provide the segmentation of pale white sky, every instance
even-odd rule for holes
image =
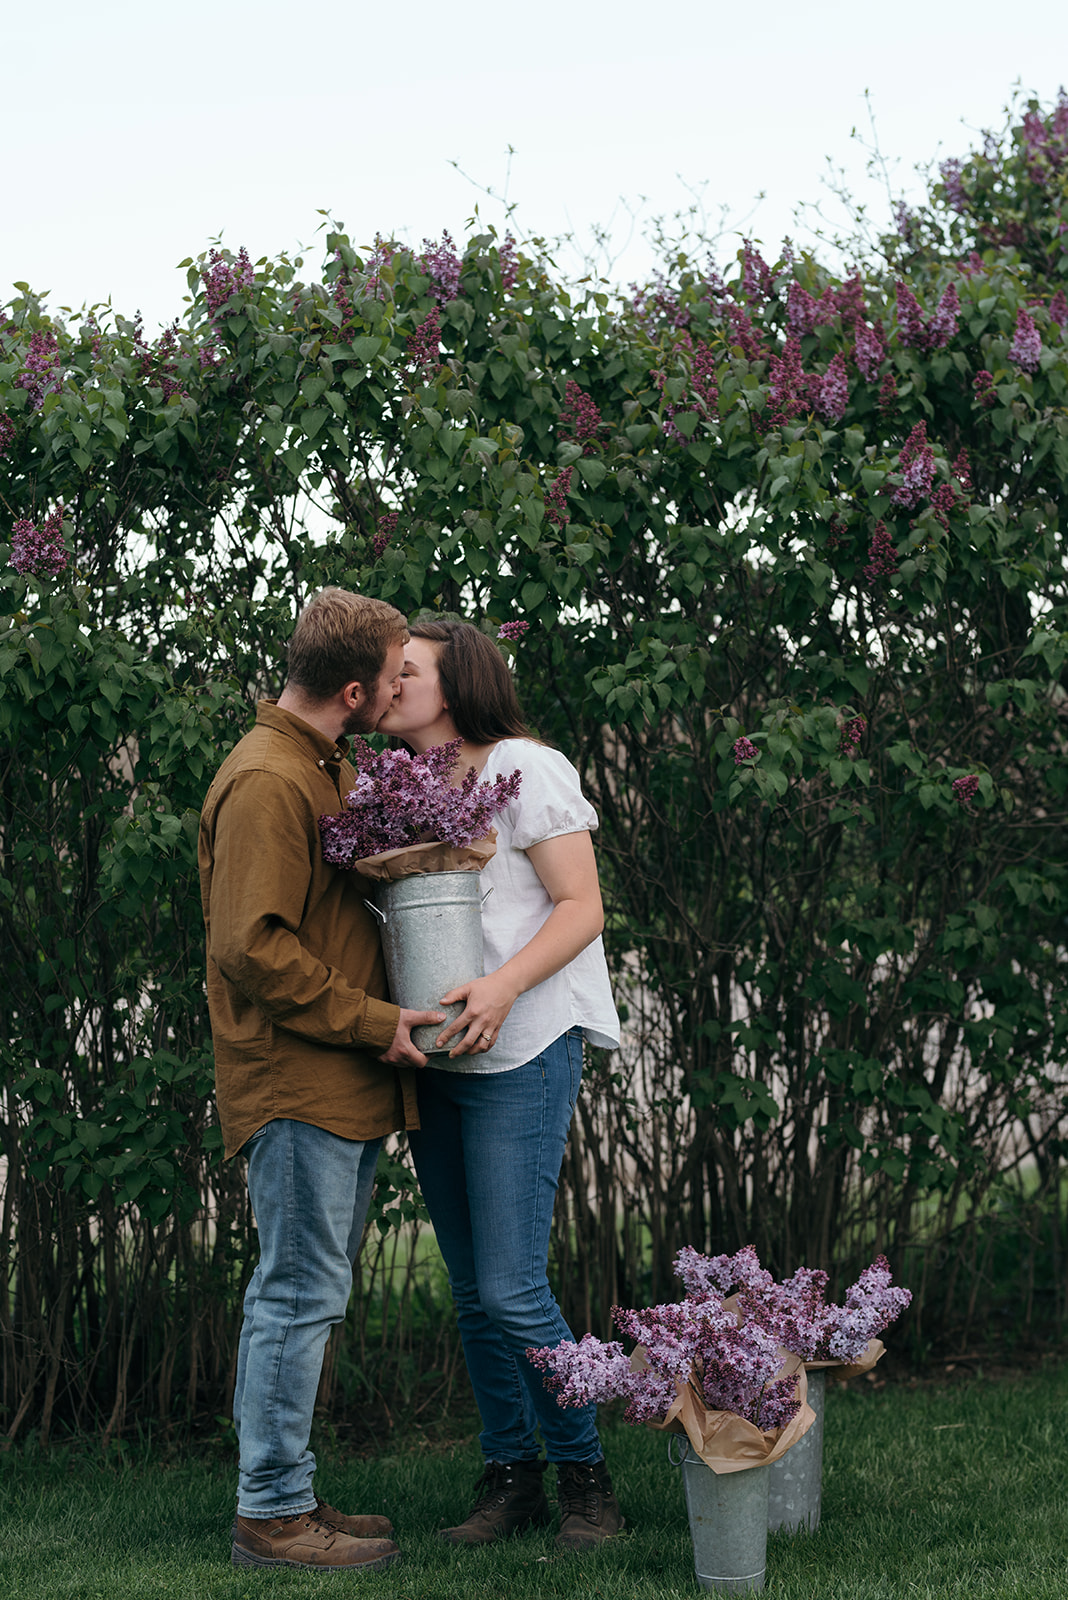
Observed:
[[[671,5],[554,0],[519,6],[288,0],[50,0],[45,8],[22,7],[5,21],[3,222],[0,226],[0,301],[21,278],[58,305],[108,300],[128,316],[140,308],[150,331],[179,313],[186,288],[176,263],[205,249],[216,236],[256,257],[306,245],[317,268],[319,209],[329,210],[360,244],[382,231],[417,243],[447,228],[459,239],[475,205],[503,231],[505,211],[452,167],[519,203],[513,227],[520,237],[571,231],[588,247],[595,224],[610,228],[618,253],[611,275],[626,282],[653,266],[639,217],[673,213],[699,194],[711,221],[726,204],[735,223],[774,251],[785,233],[806,241],[792,216],[799,201],[819,202],[828,158],[843,166],[881,224],[889,215],[886,193],[865,177],[865,155],[850,131],[869,136],[867,89],[896,191],[921,195],[914,164],[965,152],[983,127],[998,126],[1015,82],[1050,102],[1068,75],[1068,10],[1062,0],[1033,0],[1018,14],[999,0],[897,0],[879,8],[838,0],[799,4],[677,0]],[[574,273],[581,255],[562,253],[561,266]]]

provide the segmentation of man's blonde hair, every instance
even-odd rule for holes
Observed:
[[[315,701],[328,701],[352,680],[370,691],[380,678],[388,651],[393,645],[406,643],[409,637],[406,619],[400,611],[383,601],[329,586],[313,597],[300,614],[288,648],[289,682]]]

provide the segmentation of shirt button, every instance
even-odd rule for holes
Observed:
[[[319,768],[324,768],[326,763],[322,758],[318,762]]]

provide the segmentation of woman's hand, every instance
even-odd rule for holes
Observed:
[[[519,992],[502,979],[503,968],[497,972],[456,987],[440,998],[442,1006],[464,1001],[464,1011],[443,1029],[436,1042],[439,1047],[456,1038],[455,1046],[449,1051],[450,1059],[465,1055],[483,1054],[492,1049],[500,1029]]]

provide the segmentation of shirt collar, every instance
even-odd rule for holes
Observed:
[[[317,766],[335,768],[347,756],[349,741],[343,737],[333,741],[292,712],[279,708],[275,699],[262,699],[257,704],[256,725],[263,725],[291,739],[305,750]]]

